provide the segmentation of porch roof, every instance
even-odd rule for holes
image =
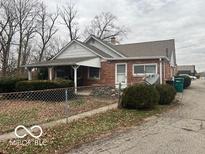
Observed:
[[[52,60],[40,62],[31,64],[23,65],[22,67],[32,68],[35,67],[44,67],[61,66],[78,65],[88,66],[95,67],[100,67],[100,59],[97,57],[82,57],[78,58],[74,58],[58,59]]]

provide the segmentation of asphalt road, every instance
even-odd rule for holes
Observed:
[[[130,154],[205,154],[205,80],[197,80],[192,83],[191,87],[184,92],[182,101],[178,108],[165,113],[159,117],[155,118],[144,124],[140,126],[133,128],[125,133],[123,133],[116,135],[87,144],[83,145],[77,149],[73,149],[70,153],[83,154],[117,154],[121,153]]]

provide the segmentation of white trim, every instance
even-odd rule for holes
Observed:
[[[107,60],[132,60],[145,59],[161,59],[159,58],[164,59],[165,59],[169,61],[169,59],[167,57],[163,56],[144,56],[142,57],[132,57],[118,58],[104,58]]]
[[[27,68],[28,74],[28,79],[29,81],[32,80],[32,68],[30,69],[31,68]]]
[[[77,94],[77,83],[78,85],[77,80],[77,71],[80,66],[76,65],[77,66],[72,66],[72,67],[74,70],[74,84],[75,94]]]
[[[92,38],[99,42],[111,50],[117,54],[122,57],[126,57],[126,56],[120,53],[116,50],[105,44],[104,42],[97,38],[91,35],[92,36],[90,36],[83,42],[87,43],[90,39],[91,38]]]
[[[127,79],[127,63],[116,63],[115,66],[115,84],[119,84],[119,82],[117,82],[117,66],[120,65],[125,65],[125,83],[120,83],[123,85],[125,86],[123,86],[122,87],[126,86],[124,87],[126,87],[128,82]]]
[[[65,46],[58,54],[54,56],[51,60],[53,60],[59,56],[61,54],[74,42],[80,45],[93,53],[102,58],[106,58],[102,56],[97,53],[93,50],[87,47],[80,42],[76,40],[73,40]]]
[[[100,68],[96,68],[99,70],[99,77],[98,78],[94,78],[90,77],[90,68],[92,67],[88,67],[88,79],[91,80],[100,80],[101,75],[100,74]]]
[[[134,67],[137,66],[144,66],[144,72],[145,70],[145,66],[148,65],[155,65],[156,67],[156,73],[154,74],[158,74],[158,70],[157,65],[158,67],[157,63],[143,63],[145,64],[141,63],[143,64],[133,64],[132,67],[132,74],[135,78],[137,76],[141,76],[150,75],[154,73],[141,73],[135,74],[134,71]]]
[[[159,61],[160,65],[160,84],[164,83],[163,82],[162,77],[162,59],[160,57]]]
[[[52,80],[53,78],[53,67],[48,67],[48,76],[49,80]]]
[[[83,61],[77,63],[75,64],[83,66],[94,67],[101,68],[101,64],[100,59],[98,56],[97,58],[95,58]]]
[[[166,78],[166,65],[164,61],[163,63],[163,73],[164,81]]]

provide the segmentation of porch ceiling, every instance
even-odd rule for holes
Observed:
[[[58,59],[52,60],[40,62],[38,63],[28,64],[21,67],[25,67],[28,68],[41,67],[46,67],[61,66],[78,65],[93,67],[97,67],[100,68],[100,58],[96,57],[82,57],[80,58],[74,58]]]

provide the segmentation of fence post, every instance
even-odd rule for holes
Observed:
[[[66,123],[68,123],[68,107],[69,109],[68,104],[68,89],[65,89],[65,113],[66,119]]]
[[[122,108],[121,97],[121,83],[119,83],[118,90],[118,108]]]

